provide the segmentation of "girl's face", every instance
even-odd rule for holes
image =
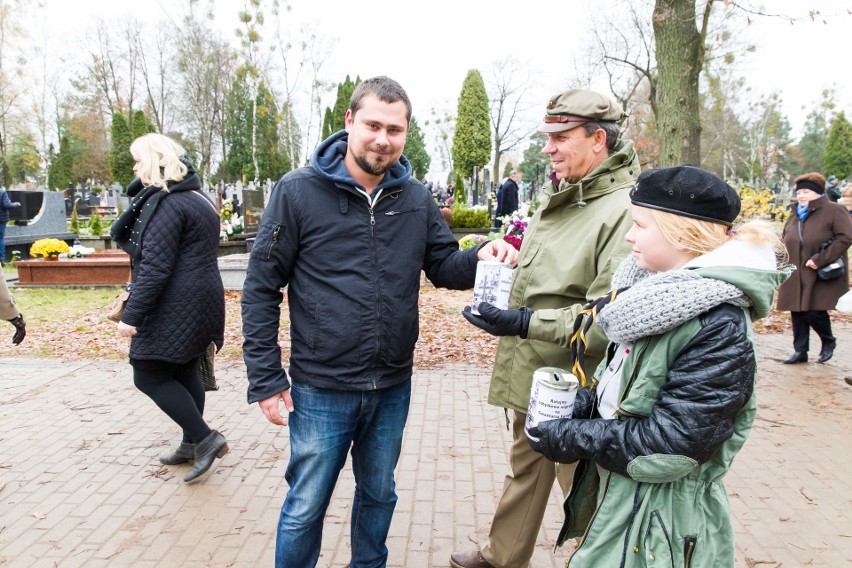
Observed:
[[[693,258],[694,255],[668,241],[660,229],[650,209],[633,204],[632,209],[633,224],[624,239],[633,246],[632,254],[636,259],[639,267],[649,272],[662,272],[678,268]]]
[[[811,201],[822,197],[822,195],[810,189],[798,189],[796,192],[796,199],[799,205],[805,206]]]

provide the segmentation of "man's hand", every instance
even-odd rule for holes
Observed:
[[[293,412],[294,406],[289,388],[273,396],[263,400],[258,403],[261,410],[264,415],[271,423],[285,427],[287,423],[280,413],[280,402],[282,399],[288,412]]]
[[[518,257],[518,250],[503,239],[498,239],[489,241],[478,250],[477,254],[478,260],[489,261],[496,261],[505,263],[513,267],[517,265]]]
[[[21,343],[24,339],[26,335],[26,325],[22,315],[19,314],[17,317],[10,320],[8,320],[16,329],[12,339],[13,344],[17,345]]]
[[[469,322],[495,336],[519,336],[524,340],[527,336],[529,322],[533,312],[530,308],[524,307],[517,309],[502,310],[486,302],[481,302],[478,307],[479,315],[473,314],[470,306],[466,306],[463,311],[463,315]]]

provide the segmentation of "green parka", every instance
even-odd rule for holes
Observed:
[[[566,519],[557,544],[571,537],[582,537],[581,543],[566,565],[572,567],[659,567],[721,568],[734,566],[734,545],[728,500],[723,479],[750,432],[757,411],[753,386],[757,371],[751,322],[769,313],[775,288],[788,277],[789,272],[726,266],[697,269],[701,276],[728,282],[740,288],[754,303],[748,311],[725,303],[663,334],[637,340],[623,364],[618,408],[615,420],[591,419],[553,421],[554,429],[548,433],[545,454],[560,462],[579,459],[573,487],[565,502]],[[605,361],[595,375],[603,376]]]
[[[554,366],[571,370],[570,352],[567,348],[573,323],[583,305],[609,291],[613,271],[631,249],[623,239],[631,225],[629,192],[641,170],[632,142],[623,140],[617,143],[612,154],[588,175],[576,183],[561,182],[557,191],[549,181],[540,194],[540,206],[533,216],[521,247],[518,263],[514,271],[509,303],[510,308],[528,307],[533,310],[526,340],[516,336],[500,337],[488,398],[490,404],[527,413],[533,372],[539,367]],[[589,372],[594,369],[603,356],[607,340],[598,329],[589,334],[586,361]]]

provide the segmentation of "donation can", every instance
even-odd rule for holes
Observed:
[[[486,302],[500,309],[508,309],[510,291],[512,280],[512,267],[501,262],[493,261],[478,261],[477,266],[471,309],[472,313],[479,315],[478,306],[481,302]]]
[[[578,379],[571,373],[563,369],[555,367],[543,367],[536,370],[533,374],[530,399],[525,427],[526,431],[543,421],[571,417],[579,383]]]

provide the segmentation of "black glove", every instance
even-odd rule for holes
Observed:
[[[582,456],[570,454],[565,446],[559,443],[564,436],[564,431],[571,428],[572,424],[572,419],[555,419],[541,422],[537,425],[528,429],[525,427],[525,432],[528,442],[533,450],[542,455],[551,461],[559,463],[572,463],[578,460]]]
[[[512,309],[502,310],[486,302],[481,302],[478,307],[479,315],[473,314],[470,306],[466,306],[463,311],[463,315],[469,322],[495,336],[519,336],[526,340],[530,319],[533,312],[530,308],[522,307],[516,310]]]
[[[16,331],[13,337],[12,342],[16,345],[21,343],[24,339],[26,335],[26,325],[21,314],[15,318],[8,320],[16,329]]]

